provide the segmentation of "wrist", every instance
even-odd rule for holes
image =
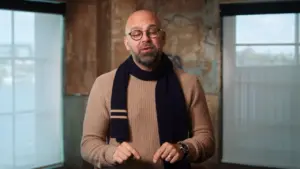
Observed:
[[[189,154],[189,148],[188,144],[186,144],[183,142],[179,142],[177,143],[179,147],[179,149],[181,152],[183,156],[182,157],[183,160],[187,158]]]
[[[113,157],[114,154],[117,148],[116,146],[112,145],[107,145],[107,149],[105,151],[104,156],[105,160],[109,163],[107,164],[114,165],[116,164],[116,162]]]

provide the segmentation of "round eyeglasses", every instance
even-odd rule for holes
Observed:
[[[151,38],[154,38],[159,37],[160,33],[162,30],[163,29],[155,28],[151,28],[147,30],[146,31],[146,35]],[[141,30],[134,30],[129,33],[127,34],[130,35],[132,39],[136,41],[140,40],[143,36],[143,31]]]

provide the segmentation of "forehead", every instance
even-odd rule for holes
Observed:
[[[151,28],[155,28],[159,27],[155,24],[148,24],[150,25],[146,25],[134,26],[129,29],[132,30],[146,30],[150,28],[151,30]]]
[[[146,29],[153,26],[159,27],[159,22],[157,18],[153,16],[149,15],[139,15],[141,16],[137,16],[130,18],[130,20],[128,22],[127,27],[129,30],[136,29]]]

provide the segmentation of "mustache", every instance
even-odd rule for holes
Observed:
[[[155,47],[152,43],[148,43],[146,44],[142,44],[140,47],[141,49],[146,48],[154,48]]]

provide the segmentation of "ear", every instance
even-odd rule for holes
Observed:
[[[128,37],[124,36],[124,44],[127,50],[129,51],[130,49],[129,44],[127,43],[129,43],[127,38]]]

